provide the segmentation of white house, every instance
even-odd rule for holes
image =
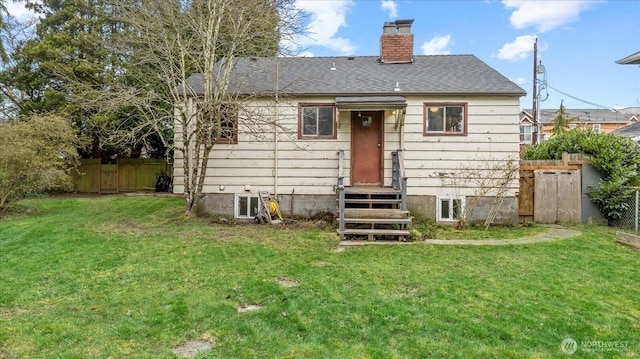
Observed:
[[[374,217],[396,229],[405,230],[408,216],[428,218],[442,222],[451,222],[469,197],[477,195],[477,189],[462,172],[464,168],[488,168],[486,163],[501,163],[519,156],[519,98],[525,94],[524,90],[473,55],[449,55],[417,56],[413,55],[413,35],[410,30],[413,19],[384,23],[379,56],[333,57],[243,58],[238,60],[230,87],[236,91],[253,94],[246,107],[224,125],[222,142],[214,146],[208,168],[203,207],[206,212],[243,218],[254,218],[259,191],[267,191],[279,201],[283,215],[312,216],[321,212],[339,213],[340,235],[365,234],[370,238],[395,233],[375,230]],[[517,220],[517,199],[518,183],[516,179],[507,184],[504,199],[496,216],[496,222],[513,222]],[[180,153],[174,165],[174,192],[179,193],[183,191]],[[473,218],[484,220],[494,198],[486,197],[477,208]],[[188,84],[195,93],[202,90],[202,76],[194,75]],[[255,115],[258,111],[266,121],[259,127],[255,122]],[[381,210],[395,210],[396,214],[379,214]],[[245,121],[247,111],[252,111],[252,121]],[[396,232],[400,237],[408,232]]]

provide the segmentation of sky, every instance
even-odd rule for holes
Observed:
[[[640,50],[640,0],[543,0],[451,0],[447,1],[425,0],[295,0],[296,6],[307,13],[308,33],[296,40],[300,56],[348,56],[379,55],[379,44],[383,23],[400,19],[414,19],[411,31],[414,35],[414,55],[448,54],[473,54],[524,89],[528,94],[520,100],[521,109],[532,108],[533,67],[533,43],[538,40],[538,59],[544,65],[548,88],[541,92],[541,109],[558,109],[562,100],[565,107],[575,109],[640,107],[640,65],[619,65],[614,62]],[[28,16],[22,3],[7,2],[6,6],[15,17]],[[545,75],[537,75],[541,81]]]
[[[548,87],[541,94],[541,108],[558,109],[562,100],[566,108],[607,108],[640,107],[640,65],[619,65],[614,62],[640,50],[640,0],[582,1],[489,0],[447,1],[422,0],[297,0],[297,5],[308,13],[309,34],[297,40],[304,56],[379,55],[379,41],[383,23],[400,19],[415,19],[411,31],[414,35],[414,55],[446,54],[473,54],[527,91],[527,96],[521,98],[521,109],[532,108],[533,62],[533,43],[538,38],[538,58],[545,67]]]

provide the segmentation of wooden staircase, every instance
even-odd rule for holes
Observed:
[[[392,187],[365,186],[347,187],[343,186],[342,166],[339,167],[338,194],[338,217],[339,227],[337,231],[341,240],[350,239],[365,239],[371,241],[389,239],[404,241],[410,234],[409,228],[412,222],[406,203],[406,179],[403,174],[401,150],[393,154],[393,174],[394,178]],[[339,153],[341,164],[343,154]]]
[[[392,188],[380,187],[352,187],[345,188],[344,215],[341,219],[342,226],[338,230],[341,239],[366,239],[372,241],[378,239],[396,239],[404,242],[409,235],[409,227],[411,223],[409,212],[401,210],[401,192]]]

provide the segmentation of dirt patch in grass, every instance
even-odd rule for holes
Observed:
[[[254,220],[250,219],[245,220],[218,216],[211,217],[209,220],[209,224],[213,225],[248,226],[271,226],[274,228],[299,229],[306,229],[315,228],[324,229],[333,227],[336,223],[336,218],[334,214],[330,212],[321,212],[309,218],[284,218],[283,223],[268,225],[270,224],[257,224]]]
[[[15,205],[7,208],[0,209],[0,219],[16,215],[23,215],[21,214],[32,215],[39,214],[40,212],[36,207],[30,206]]]
[[[255,305],[244,305],[237,308],[238,312],[243,313],[257,311],[263,308],[261,307],[263,306]]]
[[[278,282],[278,284],[284,287],[294,287],[299,285],[300,283],[296,281],[285,279],[280,279],[276,282]]]
[[[0,359],[17,359],[17,356],[10,352],[0,348]]]
[[[183,343],[174,349],[173,351],[178,357],[185,358],[193,358],[201,352],[208,351],[212,349],[214,344],[209,341],[205,340],[191,340]]]

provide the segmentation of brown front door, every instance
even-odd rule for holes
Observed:
[[[382,185],[383,161],[382,162],[383,144],[383,116],[381,111],[352,111],[351,122],[351,182],[353,186],[360,185]]]

